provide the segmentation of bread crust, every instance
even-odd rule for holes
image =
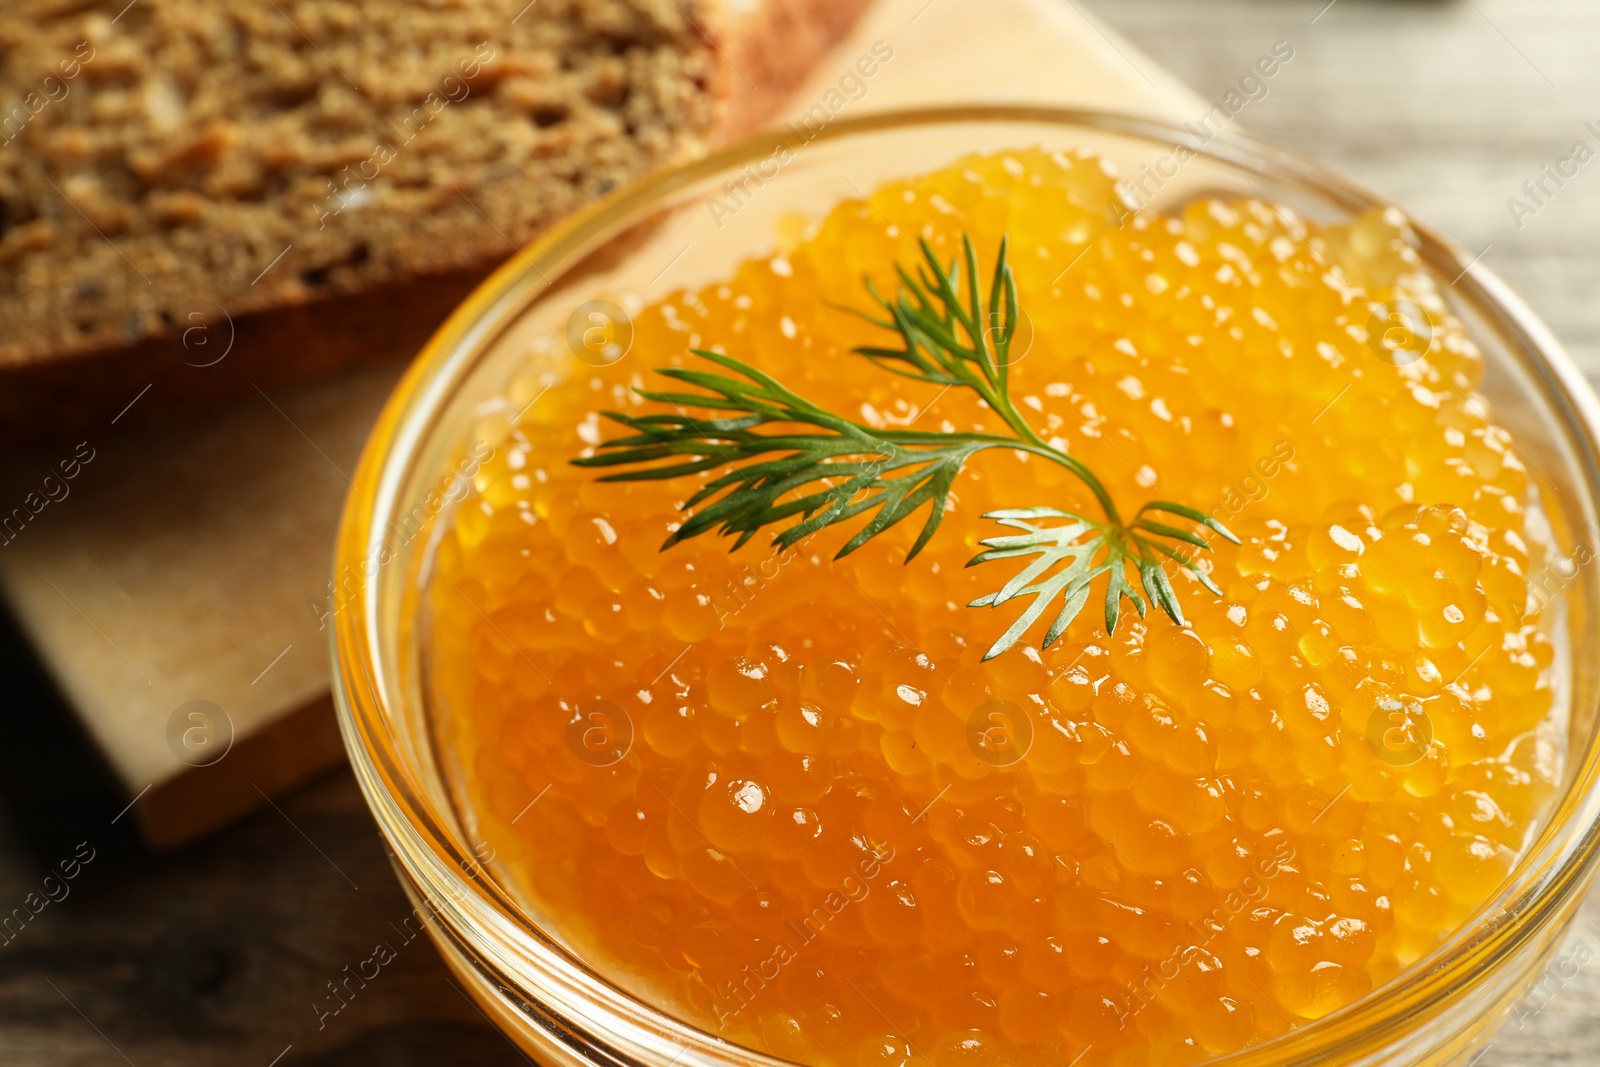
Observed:
[[[0,436],[18,440],[81,436],[110,424],[147,423],[272,388],[331,375],[355,365],[409,360],[448,314],[504,257],[511,247],[503,243],[489,253],[437,270],[336,286],[324,295],[304,285],[284,285],[267,301],[255,292],[248,311],[203,296],[140,325],[138,336],[115,342],[30,350],[13,347],[0,358]],[[706,0],[676,5],[715,57],[710,122],[704,129],[689,131],[663,161],[686,157],[748,133],[772,115],[814,65],[853,24],[868,0]]]

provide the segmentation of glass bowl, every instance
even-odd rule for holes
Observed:
[[[358,780],[392,852],[397,873],[446,961],[491,1019],[525,1051],[545,1064],[776,1065],[786,1061],[727,1042],[636,998],[575,955],[494,875],[494,842],[474,839],[471,818],[457,806],[424,695],[420,588],[440,523],[475,468],[467,447],[483,419],[505,419],[483,405],[506,389],[534,338],[566,335],[572,361],[612,358],[605,347],[628,334],[617,300],[649,300],[728,276],[738,261],[776,248],[780,229],[894,178],[925,172],[971,152],[1028,146],[1092,150],[1116,162],[1138,204],[1160,210],[1205,192],[1263,197],[1317,221],[1343,222],[1381,202],[1314,165],[1239,135],[1217,136],[1199,144],[1193,130],[1115,114],[1033,107],[921,109],[836,121],[822,130],[771,132],[615,193],[509,260],[450,317],[409,370],[379,419],[356,472],[337,541],[330,636],[341,728]],[[1485,394],[1514,435],[1534,477],[1560,549],[1578,563],[1540,579],[1561,606],[1555,633],[1564,650],[1569,749],[1561,788],[1535,839],[1500,891],[1429,956],[1365,998],[1298,1030],[1208,1063],[1244,1065],[1461,1064],[1484,1044],[1557,946],[1594,875],[1597,850],[1600,695],[1600,575],[1581,565],[1594,557],[1600,482],[1595,441],[1600,410],[1583,378],[1547,331],[1505,286],[1452,243],[1417,225],[1418,253],[1486,354]]]

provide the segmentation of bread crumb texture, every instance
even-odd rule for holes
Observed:
[[[0,365],[119,346],[173,331],[195,307],[242,313],[355,291],[404,277],[469,267],[506,257],[550,222],[599,194],[702,143],[710,131],[721,73],[716,49],[689,0],[255,0],[138,0],[128,6],[50,0],[20,4],[0,26]]]

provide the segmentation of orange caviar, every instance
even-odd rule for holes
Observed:
[[[1112,169],[1096,157],[1021,151],[973,158],[839,205],[777,255],[744,263],[726,284],[675,294],[636,313],[628,356],[597,369],[546,346],[477,426],[483,460],[439,541],[428,588],[430,690],[472,828],[497,868],[553,933],[628,988],[730,1039],[805,1063],[864,1067],[1188,1063],[1259,1042],[1352,1002],[1418,960],[1490,896],[1514,863],[1559,775],[1562,752],[1544,571],[1549,553],[1527,468],[1475,392],[1483,360],[1419,263],[1397,211],[1324,227],[1260,201],[1195,200],[1172,214],[1119,212]],[[691,364],[690,347],[714,347],[751,362],[802,395],[871,425],[992,432],[998,420],[970,394],[895,377],[849,351],[883,335],[833,306],[867,307],[863,274],[888,294],[922,235],[948,260],[968,232],[988,265],[1005,234],[1028,320],[1010,376],[1018,408],[1043,438],[1093,467],[1127,513],[1153,497],[1201,507],[1242,537],[1203,556],[1224,597],[1170,568],[1189,626],[1130,612],[1108,637],[1095,596],[1061,641],[1041,652],[1036,632],[990,662],[980,656],[1022,607],[968,608],[1011,576],[1002,563],[964,566],[997,527],[984,512],[1042,504],[1092,513],[1095,501],[1065,469],[1015,451],[988,451],[962,471],[942,526],[921,555],[903,565],[921,516],[834,560],[853,528],[831,528],[778,555],[761,536],[734,552],[711,534],[660,550],[690,494],[720,470],[661,482],[605,483],[570,462],[621,431],[599,412],[649,410],[632,387],[662,387],[651,368]],[[1426,316],[1421,359],[1376,335],[1400,301]]]

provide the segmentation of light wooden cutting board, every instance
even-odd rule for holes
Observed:
[[[126,790],[133,812],[152,847],[171,847],[205,834],[342,759],[329,694],[329,665],[322,619],[336,521],[361,444],[400,368],[365,370],[295,392],[259,395],[240,405],[182,425],[134,432],[109,423],[79,446],[0,460],[0,513],[21,504],[38,514],[0,546],[0,586],[29,640]],[[798,115],[824,99],[879,41],[894,53],[839,115],[919,105],[971,102],[1053,103],[1191,119],[1209,108],[1071,0],[881,0],[792,100],[788,113]],[[208,357],[227,343],[224,323],[201,349]]]

